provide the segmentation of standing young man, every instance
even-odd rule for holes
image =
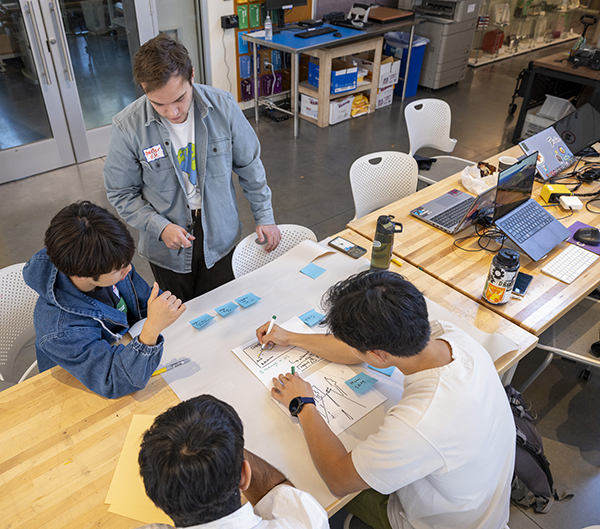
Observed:
[[[45,247],[33,256],[22,270],[25,282],[40,295],[34,313],[37,359],[40,372],[57,365],[63,367],[92,391],[109,398],[116,398],[144,388],[161,359],[164,341],[161,332],[179,318],[186,306],[168,291],[161,294],[156,283],[152,289],[136,272],[131,263],[135,248],[135,244],[125,224],[105,209],[86,201],[66,206],[53,218],[45,235]],[[139,335],[126,345],[118,342],[133,324],[147,317]]]
[[[243,425],[235,410],[229,405],[210,395],[202,395],[178,404],[157,417],[152,426],[144,435],[139,456],[140,471],[148,497],[173,520],[178,528],[220,529],[330,529],[326,512],[310,494],[295,488],[282,473],[257,456],[244,449]],[[161,524],[150,524],[143,529],[159,529],[171,527]],[[250,502],[242,506],[241,491]]]
[[[298,345],[329,360],[346,364],[364,362],[379,368],[395,367],[405,375],[402,400],[389,410],[379,430],[349,453],[329,428],[314,404],[312,387],[296,375],[284,374],[273,380],[272,396],[290,409],[300,421],[315,465],[332,492],[340,496],[364,490],[346,507],[349,511],[376,529],[503,529],[508,521],[511,483],[514,469],[515,445],[515,427],[508,401],[488,351],[466,333],[446,322],[429,322],[425,298],[413,285],[396,274],[388,271],[372,272],[368,271],[336,284],[326,295],[328,335],[305,335],[288,332],[276,326],[268,335],[266,325],[257,330],[259,342]]]
[[[104,177],[108,199],[125,221],[140,231],[139,252],[149,260],[153,273],[161,288],[169,290],[185,301],[217,287],[233,278],[231,262],[234,245],[241,239],[242,227],[237,210],[232,170],[238,175],[240,184],[253,212],[258,238],[261,242],[266,238],[266,252],[276,249],[281,237],[275,222],[264,167],[260,159],[260,145],[255,133],[232,96],[223,90],[193,83],[195,72],[186,48],[166,34],[160,34],[140,47],[134,58],[133,76],[146,93],[114,117],[111,140],[104,170]]]

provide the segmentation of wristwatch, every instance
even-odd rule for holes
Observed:
[[[305,404],[311,404],[315,405],[315,401],[314,398],[304,397],[296,397],[290,401],[289,408],[290,414],[296,418],[300,412],[303,408]]]

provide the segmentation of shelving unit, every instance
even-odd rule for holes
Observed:
[[[300,118],[315,124],[320,127],[325,127],[329,126],[330,100],[346,97],[350,95],[367,91],[371,91],[369,111],[375,112],[376,96],[378,87],[380,67],[383,44],[383,36],[332,48],[317,49],[306,52],[306,54],[319,59],[319,85],[317,89],[305,81],[299,83],[299,93],[307,95],[318,101],[318,119],[300,114]],[[337,94],[330,94],[331,64],[333,59],[352,55],[374,50],[374,60],[372,78],[371,82],[361,82],[356,89]]]
[[[532,4],[531,0],[484,0],[481,6],[469,61],[469,66],[476,67],[552,45],[573,40],[579,37],[581,33],[578,29],[573,31],[574,26],[578,24],[579,18],[582,14],[598,12],[584,7],[575,7],[560,0],[551,0],[547,3]],[[490,49],[484,50],[484,39],[489,32],[497,31],[501,41]],[[509,5],[509,15],[508,20],[498,20],[496,13],[501,5]]]

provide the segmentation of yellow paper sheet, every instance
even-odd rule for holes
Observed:
[[[138,458],[142,435],[153,423],[155,416],[147,415],[133,415],[132,421],[108,491],[105,503],[111,505],[108,511],[146,523],[162,523],[173,524],[172,520],[161,510],[157,508],[146,495],[142,479],[139,473]]]

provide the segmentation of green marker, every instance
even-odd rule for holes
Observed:
[[[295,375],[295,368],[293,365],[291,368],[291,374],[294,375]]]

